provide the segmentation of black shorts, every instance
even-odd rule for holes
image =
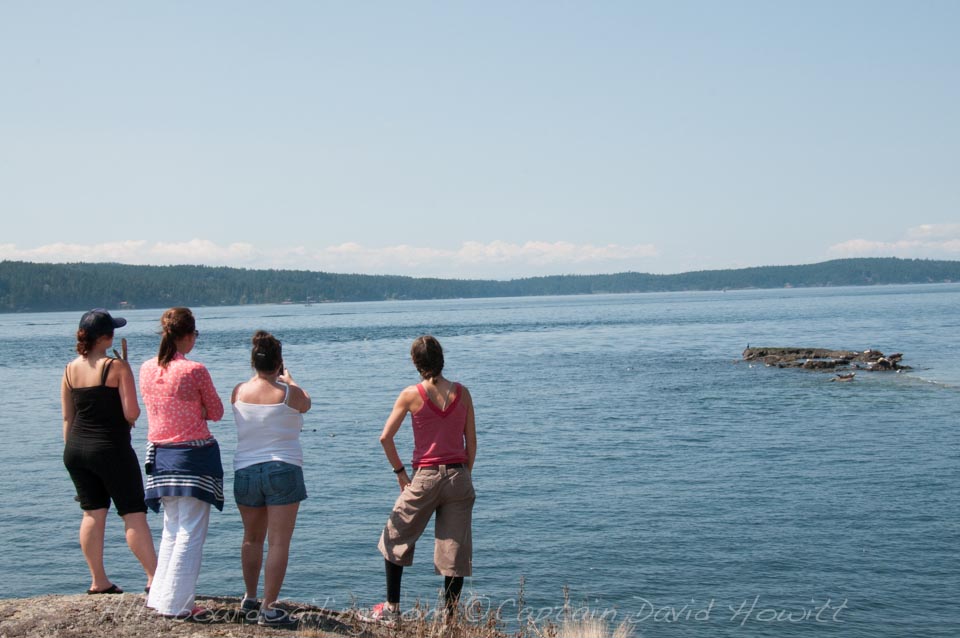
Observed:
[[[100,445],[85,446],[82,441],[71,441],[64,449],[63,461],[73,481],[83,511],[109,508],[111,498],[119,515],[123,517],[127,514],[147,511],[144,496],[143,480],[136,454],[130,445],[104,447]]]

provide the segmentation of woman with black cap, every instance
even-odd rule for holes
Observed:
[[[126,541],[146,573],[148,591],[156,569],[157,559],[152,536],[147,523],[143,483],[138,459],[131,445],[130,431],[140,414],[133,374],[127,360],[109,358],[107,352],[113,345],[114,329],[126,325],[126,319],[113,317],[104,309],[94,309],[84,314],[80,321],[76,347],[79,356],[66,366],[61,385],[64,448],[63,461],[74,483],[83,513],[80,529],[80,545],[91,574],[91,584],[87,594],[122,594],[122,590],[107,577],[103,563],[103,552],[106,520],[111,499],[124,522]]]

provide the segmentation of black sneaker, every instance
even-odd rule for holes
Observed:
[[[277,627],[288,627],[297,623],[296,619],[292,618],[288,612],[282,609],[261,609],[257,622],[258,626]]]
[[[241,602],[240,614],[242,619],[248,622],[258,622],[259,616],[260,603],[257,599],[244,597]]]

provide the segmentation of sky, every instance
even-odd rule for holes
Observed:
[[[459,278],[511,278],[551,274],[639,272],[668,273],[882,255],[960,260],[960,2],[949,1],[731,1],[461,2],[0,1],[0,259],[42,262],[108,261],[135,264],[199,264]]]

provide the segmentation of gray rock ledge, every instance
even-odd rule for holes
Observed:
[[[214,612],[208,622],[193,622],[163,618],[144,606],[145,598],[143,594],[126,593],[121,595],[51,595],[29,598],[0,600],[0,638],[46,638],[54,636],[61,638],[174,638],[182,636],[193,638],[245,638],[271,636],[286,636],[290,638],[342,638],[346,636],[372,637],[379,635],[355,621],[353,611],[335,612],[311,605],[285,601],[279,604],[299,619],[299,626],[292,629],[265,628],[244,621],[239,613],[240,599],[236,597],[197,596],[196,604]]]
[[[760,361],[767,366],[782,368],[799,368],[809,370],[859,370],[883,372],[910,370],[912,367],[901,364],[902,352],[886,355],[878,350],[851,351],[816,348],[774,347],[747,347],[743,352],[743,361]]]

